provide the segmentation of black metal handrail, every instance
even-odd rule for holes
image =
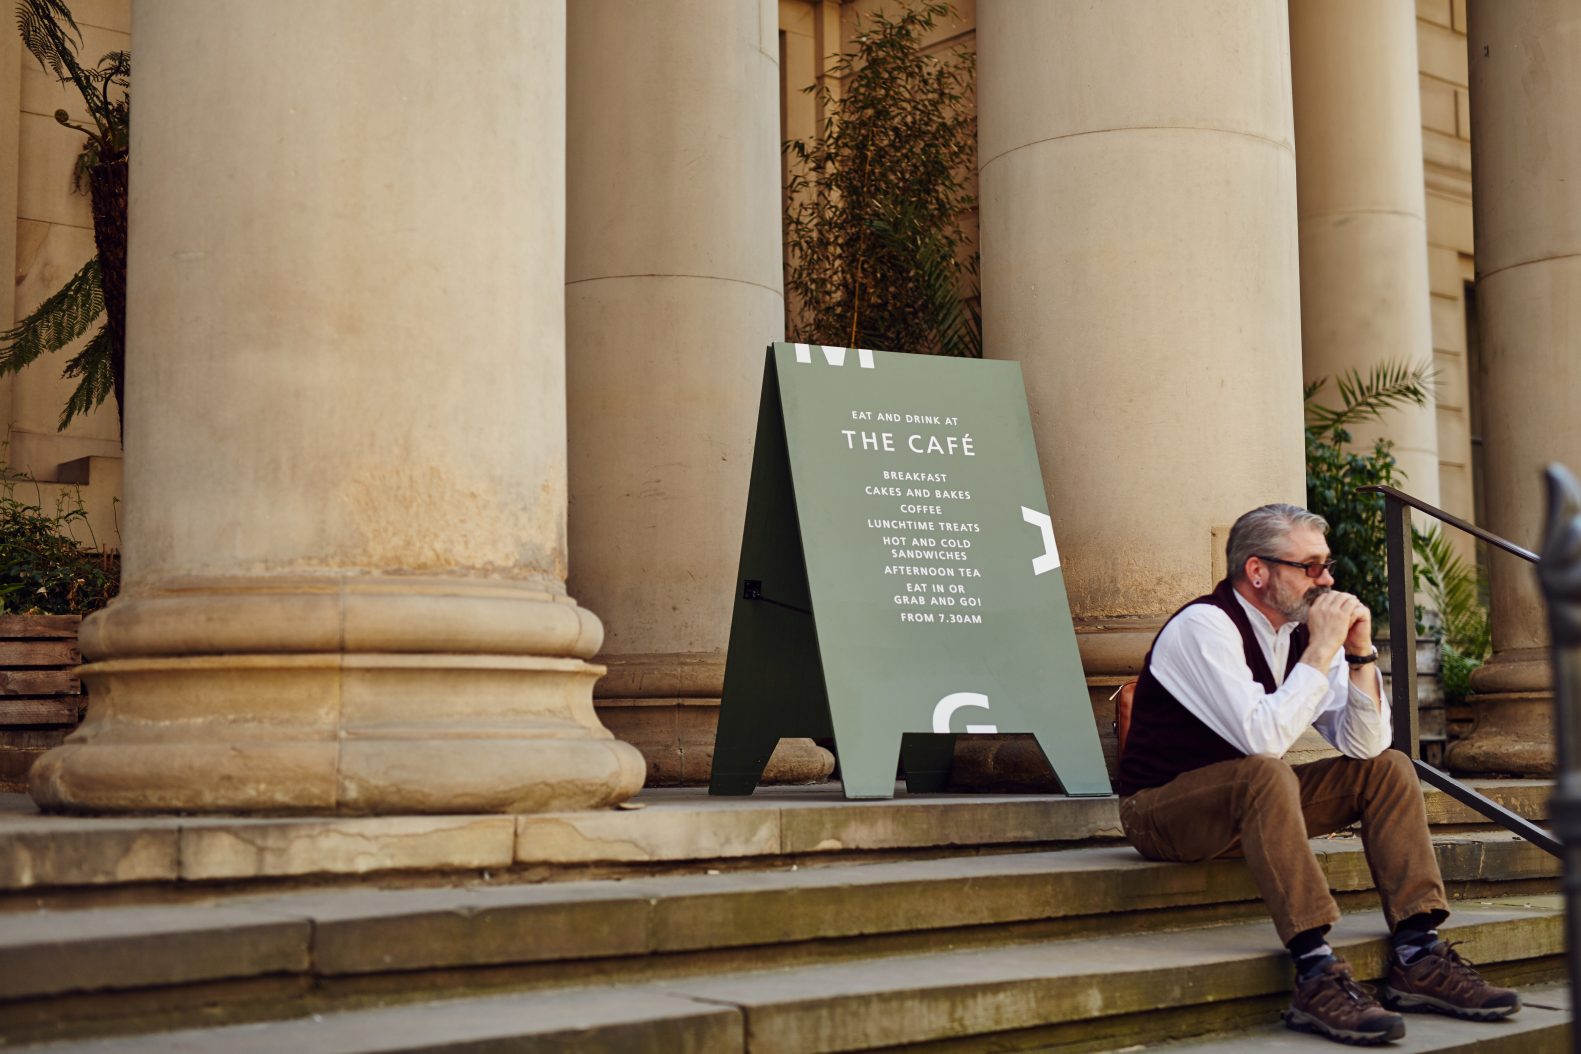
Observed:
[[[1421,759],[1418,735],[1415,606],[1415,596],[1410,509],[1415,509],[1482,540],[1494,548],[1536,564],[1538,555],[1386,484],[1360,487],[1358,493],[1378,493],[1384,496],[1390,609],[1390,643],[1393,659],[1391,713],[1394,747],[1409,755],[1422,780],[1451,795],[1454,799],[1557,857],[1563,855],[1562,846],[1552,834]]]
[[[1407,493],[1386,485],[1371,485],[1358,488],[1358,493],[1377,493],[1426,513],[1443,522],[1488,543],[1496,548],[1532,563],[1540,561],[1538,555],[1493,533],[1435,507]]]

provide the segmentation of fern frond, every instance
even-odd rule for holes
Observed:
[[[63,372],[63,377],[79,377],[79,383],[68,399],[58,426],[58,430],[64,430],[75,415],[87,413],[98,407],[113,392],[112,342],[107,324],[101,329],[81,352],[70,360]]]
[[[108,92],[110,77],[114,75],[114,67],[109,75],[96,76],[97,70],[85,70],[77,60],[77,51],[84,42],[80,30],[63,0],[18,0],[16,9],[17,25],[25,46],[43,69],[53,73],[60,82],[74,84],[99,129],[99,138],[111,139],[116,116]],[[125,88],[124,76],[118,83]]]
[[[82,41],[81,33],[68,8],[61,0],[21,0],[16,7],[17,26],[25,47],[44,68],[52,72],[61,80],[72,79],[73,71],[80,73],[75,64],[75,51]],[[68,26],[77,39],[74,46],[61,26]]]
[[[60,350],[82,335],[103,312],[105,307],[101,285],[98,259],[95,255],[62,287],[10,330],[0,333],[0,375],[19,371],[44,354]]]

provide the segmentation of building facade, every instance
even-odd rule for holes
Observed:
[[[390,13],[380,2],[77,1],[88,56],[132,43],[135,78],[124,502],[108,526],[124,552],[123,597],[84,626],[90,723],[36,770],[34,795],[59,808],[458,811],[592,807],[623,799],[648,780],[703,780],[721,682],[764,343],[783,336],[781,140],[809,135],[824,117],[807,94],[876,5],[818,0],[484,2]],[[986,354],[1021,361],[1095,710],[1136,668],[1162,617],[1222,575],[1223,536],[1238,513],[1269,500],[1302,501],[1302,383],[1384,360],[1434,361],[1441,375],[1435,403],[1382,421],[1416,494],[1527,546],[1536,543],[1542,462],[1581,464],[1581,420],[1574,412],[1581,149],[1564,120],[1581,91],[1581,18],[1566,1],[1218,0],[1188,5],[978,0],[941,22],[932,46],[976,51],[980,252]],[[18,291],[0,323],[26,312],[92,252],[86,202],[68,191],[75,138],[51,119],[59,90],[14,46],[0,66],[0,141],[17,143],[0,177],[0,253],[14,257]],[[1551,764],[1541,605],[1526,568],[1494,566],[1495,659],[1479,674],[1479,727],[1450,757],[1475,770],[1536,772]],[[91,502],[115,490],[119,448],[109,407],[58,435],[59,362],[41,362],[0,387],[13,466],[46,481],[90,467]],[[810,741],[784,741],[771,768],[779,780],[820,779],[833,759]]]

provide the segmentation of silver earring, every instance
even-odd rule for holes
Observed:
[[[1254,587],[1260,588],[1261,584],[1260,580],[1254,580],[1253,583]]]

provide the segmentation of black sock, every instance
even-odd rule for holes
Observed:
[[[1300,932],[1288,942],[1287,946],[1296,968],[1298,982],[1306,981],[1329,963],[1335,959],[1331,948],[1324,939],[1330,927],[1325,925]]]
[[[1447,912],[1436,910],[1415,914],[1402,921],[1396,928],[1391,940],[1395,956],[1403,965],[1408,965],[1440,939],[1435,927],[1447,917]]]

